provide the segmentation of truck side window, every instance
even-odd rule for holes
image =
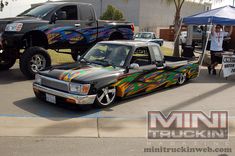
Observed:
[[[67,16],[65,20],[78,20],[78,13],[77,6],[75,5],[69,5],[71,6],[67,6],[63,7],[57,11],[57,13],[61,11],[67,12],[66,13]]]
[[[137,48],[134,53],[131,60],[131,63],[136,63],[140,66],[151,65],[151,60],[150,53],[148,47],[139,47],[141,48]]]
[[[152,46],[152,49],[154,53],[155,59],[157,61],[161,61],[165,58],[164,57],[161,52],[158,46]]]
[[[86,21],[90,21],[94,20],[94,16],[93,18],[94,14],[93,16],[93,11],[91,7],[87,5],[83,5],[80,7],[81,15],[81,20]]]
[[[152,39],[156,39],[156,35],[154,33]]]

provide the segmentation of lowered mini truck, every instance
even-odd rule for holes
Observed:
[[[114,103],[116,97],[124,98],[139,94],[151,92],[158,89],[167,87],[176,84],[181,85],[190,79],[198,77],[199,65],[197,60],[189,60],[185,58],[181,58],[165,56],[161,53],[158,44],[149,42],[133,41],[103,41],[98,43],[85,54],[83,56],[79,57],[77,62],[72,64],[53,67],[51,69],[42,71],[37,74],[33,86],[36,97],[51,103],[68,103],[84,105],[91,104],[100,107],[105,107]]]

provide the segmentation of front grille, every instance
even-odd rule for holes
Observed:
[[[41,85],[47,87],[58,90],[66,92],[69,92],[69,83],[64,81],[59,80],[52,78],[41,76]]]
[[[0,23],[0,33],[4,32],[5,30],[6,24]]]

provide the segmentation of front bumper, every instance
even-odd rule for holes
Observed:
[[[2,47],[5,48],[22,48],[23,45],[22,38],[24,34],[17,33],[13,32],[5,32],[3,33],[2,33],[1,37]]]
[[[92,104],[94,103],[96,96],[97,95],[85,95],[87,96],[78,95],[67,93],[53,89],[42,86],[38,84],[34,83],[33,86],[34,91],[36,95],[42,97],[44,99],[45,99],[45,95],[46,93],[52,95],[56,96],[56,101],[62,102],[66,102],[71,101],[68,103],[73,103],[73,100],[75,104],[87,105]]]

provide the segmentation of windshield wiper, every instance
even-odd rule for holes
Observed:
[[[101,65],[108,66],[113,66],[111,67],[116,68],[115,64],[114,64],[111,62],[107,60],[94,60],[94,63],[100,64],[96,62],[101,62]]]

